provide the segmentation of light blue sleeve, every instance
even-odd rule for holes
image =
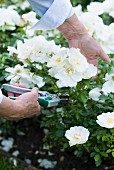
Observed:
[[[49,8],[53,2],[55,0],[28,0],[28,1],[34,10],[39,16],[43,16],[45,13]]]
[[[30,29],[37,30],[48,30],[56,28],[60,26],[66,19],[71,17],[74,13],[73,8],[70,2],[70,0],[28,0],[28,1],[37,14],[41,16],[41,18],[38,23],[37,23]]]
[[[0,104],[2,102],[3,98],[2,91],[0,89]]]

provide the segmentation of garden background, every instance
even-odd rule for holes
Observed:
[[[81,68],[86,72],[84,72],[81,80],[74,81],[69,78],[74,75],[71,68],[76,69],[75,67],[68,63],[70,67],[67,68],[67,79],[61,78],[59,72],[57,76],[53,70],[58,71],[57,63],[52,59],[55,58],[58,63],[58,51],[60,56],[64,57],[64,62],[66,62],[66,54],[73,55],[73,51],[68,49],[68,44],[62,35],[57,30],[45,31],[30,31],[29,29],[37,22],[39,18],[32,10],[27,1],[9,0],[10,1],[2,0],[0,2],[0,62],[0,86],[1,88],[3,83],[24,83],[29,88],[36,86],[40,88],[40,90],[46,90],[52,93],[68,95],[73,104],[67,105],[61,105],[57,107],[49,108],[42,108],[41,113],[29,119],[11,121],[0,119],[0,170],[44,170],[48,169],[61,170],[95,170],[114,169],[114,62],[113,58],[114,54],[114,0],[85,1],[81,0],[71,0],[76,14],[84,25],[90,34],[102,47],[106,53],[110,56],[111,63],[104,63],[99,57],[99,69],[97,78],[92,79],[95,70],[91,65],[91,69],[88,68],[89,66],[85,61],[88,70],[84,70],[85,66],[80,62]],[[70,147],[66,132],[74,126],[80,126],[85,128],[89,131],[89,135],[86,141],[81,144],[77,143]],[[102,113],[108,113],[108,116],[103,115],[104,117],[99,118],[98,115],[102,115]],[[78,58],[81,54],[77,49],[75,52]],[[42,63],[40,57],[44,57]],[[33,49],[30,48],[32,43]],[[102,2],[98,4],[94,2]],[[37,48],[35,45],[37,41]],[[36,49],[40,49],[40,52]],[[80,74],[82,74],[81,69]]]

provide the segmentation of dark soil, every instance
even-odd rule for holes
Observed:
[[[21,120],[13,123],[13,127],[11,130],[11,134],[10,136],[14,138],[15,144],[14,142],[14,147],[11,149],[9,154],[11,154],[13,151],[18,150],[19,152],[19,156],[17,157],[23,161],[26,159],[27,159],[31,160],[31,164],[37,168],[34,170],[46,170],[40,167],[39,166],[39,160],[42,159],[47,159],[53,161],[57,161],[57,163],[54,169],[55,170],[114,170],[114,166],[111,166],[110,162],[103,162],[102,166],[98,168],[99,167],[96,168],[95,164],[93,159],[88,157],[86,154],[81,158],[77,158],[74,154],[72,150],[69,150],[61,151],[55,148],[51,150],[50,151],[50,152],[55,153],[51,156],[49,156],[49,149],[43,147],[44,145],[43,139],[44,135],[43,131],[40,127],[40,123],[39,123],[38,119],[34,118],[30,118],[30,119]],[[25,135],[20,134],[20,136],[17,132],[17,131],[21,131],[25,133]],[[32,168],[30,167],[25,170],[32,170]]]

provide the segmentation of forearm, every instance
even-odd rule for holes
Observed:
[[[10,114],[12,114],[17,111],[16,110],[15,108],[17,108],[15,106],[15,102],[12,100],[11,100],[8,98],[4,96],[3,95],[3,99],[1,103],[0,104],[0,117],[5,118],[7,118],[8,114],[10,117]]]
[[[83,25],[79,20],[75,14],[74,15],[70,17],[71,18],[65,20],[65,21],[62,25],[58,27],[58,29],[64,36],[67,40],[73,40],[75,38],[79,39],[77,38],[79,38],[83,35],[88,34],[86,29]]]

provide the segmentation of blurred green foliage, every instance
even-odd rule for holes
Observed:
[[[6,3],[6,0],[0,0],[0,4]]]
[[[90,5],[90,2],[103,2],[105,0],[71,0],[72,5],[75,6],[81,4],[83,8],[84,10],[89,3]]]
[[[18,168],[18,166],[14,166],[13,163],[14,162],[9,161],[9,159],[3,156],[0,156],[0,170],[23,170],[24,168],[19,166]]]

